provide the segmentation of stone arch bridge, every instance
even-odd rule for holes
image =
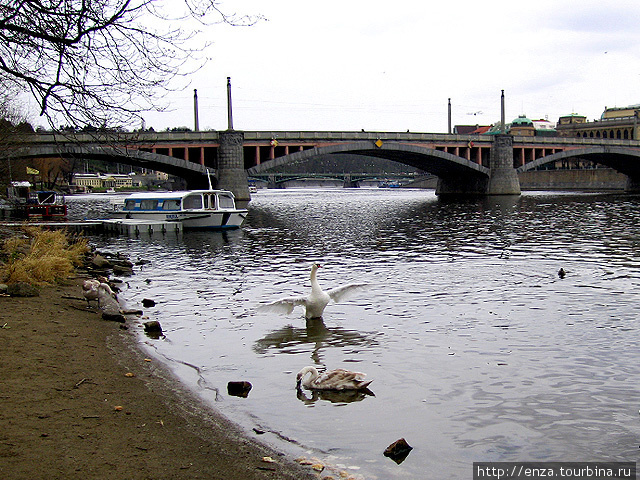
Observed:
[[[60,157],[67,158],[97,158],[154,169],[184,178],[190,188],[203,188],[207,185],[206,174],[210,170],[219,188],[231,189],[240,200],[249,199],[246,175],[263,175],[291,164],[302,163],[316,156],[346,153],[387,159],[421,169],[438,177],[437,195],[468,194],[483,195],[520,194],[518,174],[550,164],[580,159],[590,160],[614,169],[628,176],[627,191],[640,191],[640,141],[630,140],[551,137],[516,137],[508,135],[457,135],[420,133],[352,132],[257,132],[228,130],[204,132],[158,132],[103,134],[76,134],[63,137],[51,134],[34,134],[26,138],[22,149],[13,153],[13,157],[32,158]]]

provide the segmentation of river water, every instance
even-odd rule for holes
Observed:
[[[471,479],[473,461],[637,461],[640,438],[639,336],[640,238],[640,198],[631,196],[541,192],[512,197],[449,202],[439,200],[432,191],[384,189],[293,189],[257,192],[249,205],[248,220],[242,230],[135,238],[95,236],[90,240],[100,248],[152,261],[135,272],[123,294],[129,306],[139,307],[143,297],[157,300],[157,306],[145,310],[146,316],[161,323],[166,337],[155,340],[139,334],[145,349],[167,364],[206,401],[249,430],[266,432],[256,436],[296,455],[313,456],[367,479]],[[300,308],[289,316],[257,310],[261,304],[309,289],[309,267],[314,260],[323,264],[317,278],[325,289],[352,282],[367,282],[369,289],[326,309],[323,321],[306,322]],[[307,364],[329,369],[341,367],[368,373],[372,395],[338,397],[295,394],[295,373]],[[72,215],[97,218],[106,207],[105,196],[69,198]],[[402,437],[414,448],[400,464],[382,455],[386,447]],[[246,399],[227,394],[227,382],[245,380],[254,386]]]

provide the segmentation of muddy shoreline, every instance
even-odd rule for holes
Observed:
[[[147,359],[137,345],[133,332],[121,329],[121,324],[104,320],[96,310],[88,310],[81,297],[80,278],[73,278],[62,285],[43,288],[39,297],[0,297],[0,367],[2,371],[2,386],[0,393],[0,477],[9,479],[59,479],[116,478],[139,479],[308,479],[318,478],[318,474],[255,438],[204,404],[165,368],[153,359]]]

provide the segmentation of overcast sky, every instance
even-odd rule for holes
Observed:
[[[250,27],[210,26],[206,35],[213,43],[206,55],[211,59],[202,70],[190,78],[191,84],[186,90],[172,94],[168,113],[145,115],[146,124],[158,130],[178,126],[193,127],[193,88],[198,88],[200,129],[227,129],[226,77],[231,76],[235,130],[344,130],[440,132],[447,131],[447,100],[451,98],[453,124],[491,124],[500,120],[500,91],[505,90],[507,122],[524,113],[531,119],[546,118],[555,122],[562,114],[579,113],[591,120],[599,117],[605,107],[624,106],[640,103],[640,0],[540,0],[524,2],[496,0],[473,0],[424,2],[413,0],[325,0],[319,3],[297,0],[223,0],[222,10],[262,15],[268,19]]]

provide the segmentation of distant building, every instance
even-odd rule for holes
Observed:
[[[586,117],[575,113],[560,117],[557,126],[580,124],[586,123]]]
[[[532,120],[534,126],[535,132],[535,136],[557,136],[556,125],[552,122],[547,119],[540,119],[538,120]]]
[[[491,127],[489,126],[484,127],[477,124],[475,125],[455,125],[453,129],[453,133],[461,135],[475,134],[479,133],[476,130],[485,128],[487,129]]]
[[[492,126],[479,129],[473,133],[492,135],[504,133],[516,136],[556,136],[557,134],[554,123],[546,119],[532,120],[525,115],[520,115],[510,123],[506,124],[503,130],[501,122],[497,122]]]
[[[136,186],[140,186],[138,182],[134,185],[131,175],[119,174],[78,173],[77,173],[73,177],[73,184],[79,187],[83,187],[87,190],[91,190],[95,188],[115,188],[124,188]]]
[[[605,109],[601,116],[601,120],[626,119],[630,118],[637,117],[640,110],[640,105],[633,105],[625,107],[617,107],[611,108],[605,107]]]
[[[99,188],[103,188],[103,182],[99,174],[74,174],[73,177],[72,184],[80,187],[84,187],[88,189]]]
[[[638,118],[640,110],[640,105],[633,105],[626,107],[605,108],[600,118],[590,122],[586,120],[586,117],[575,114],[564,116],[560,118],[556,127],[559,136],[568,137],[597,138],[622,139],[640,139],[640,134],[638,124]]]
[[[533,121],[528,118],[524,115],[520,115],[518,118],[514,119],[511,124],[508,128],[508,133],[515,136],[535,136],[536,133]]]

